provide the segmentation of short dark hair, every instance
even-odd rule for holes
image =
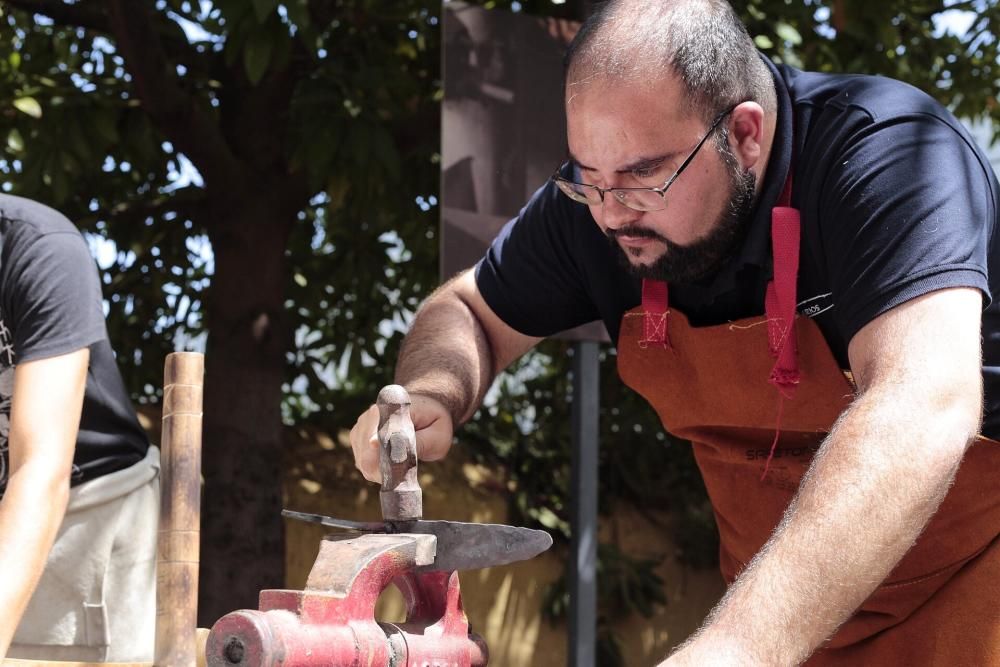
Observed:
[[[742,101],[755,101],[771,113],[777,108],[773,78],[745,27],[726,0],[608,0],[598,6],[585,22],[570,45],[565,58],[566,85],[570,86],[585,79],[636,80],[655,82],[668,72],[678,76],[686,92],[688,110],[709,122],[720,112]]]

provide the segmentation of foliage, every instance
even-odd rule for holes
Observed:
[[[995,128],[1000,128],[1000,106],[997,102],[997,84],[1000,79],[1000,46],[997,39],[1000,22],[1000,5],[994,0],[883,0],[877,3],[858,0],[807,0],[803,2],[783,2],[772,0],[746,0],[733,3],[743,16],[751,33],[765,53],[792,65],[820,71],[878,74],[906,81],[935,97],[960,117],[971,120],[989,120]],[[968,29],[957,33],[945,30],[947,19],[968,11]]]
[[[221,0],[211,4],[159,0],[152,17],[162,36],[179,84],[219,124],[235,120],[234,106],[249,97],[264,77],[294,70],[295,81],[282,112],[287,124],[272,129],[290,168],[304,173],[311,198],[302,202],[299,220],[285,253],[290,261],[287,308],[300,335],[289,359],[289,419],[300,416],[301,395],[314,395],[313,405],[331,408],[315,366],[346,361],[344,376],[356,385],[362,360],[385,352],[377,324],[383,320],[400,325],[400,311],[411,311],[434,282],[435,211],[415,202],[432,197],[436,189],[438,40],[437,16],[421,2],[397,2],[389,13],[362,1],[329,3],[322,11],[304,2]],[[35,198],[62,210],[90,234],[112,242],[118,253],[104,262],[104,284],[110,304],[109,325],[129,387],[148,399],[159,384],[159,361],[166,352],[203,333],[204,292],[214,270],[201,209],[209,186],[180,149],[166,139],[143,105],[130,72],[111,35],[108,16],[92,3],[68,4],[24,1],[3,3],[0,42],[12,46],[0,62],[0,136],[6,137],[0,160],[4,191]],[[226,128],[238,140],[240,127]],[[242,188],[266,186],[248,181]],[[398,341],[389,337],[390,353]]]
[[[373,360],[395,353],[403,320],[435,281],[433,200],[437,182],[439,61],[436,5],[404,0],[388,9],[368,0],[309,3],[304,0],[132,1],[7,0],[0,5],[0,44],[9,45],[0,61],[0,169],[3,191],[38,199],[63,211],[91,236],[102,257],[110,333],[126,382],[140,401],[156,400],[164,355],[176,347],[196,347],[210,333],[205,403],[207,511],[223,515],[231,502],[245,528],[223,517],[203,515],[203,595],[232,596],[239,607],[282,574],[281,524],[275,460],[279,455],[282,376],[286,390],[285,414],[290,421],[321,410],[325,419],[349,423],[387,375]],[[251,554],[261,572],[242,572],[239,595],[213,576],[234,577],[224,562]],[[206,618],[227,603],[199,604]]]

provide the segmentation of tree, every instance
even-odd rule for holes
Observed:
[[[114,241],[119,251],[104,273],[112,334],[128,383],[153,400],[165,352],[203,332],[209,332],[206,354],[201,622],[209,624],[232,608],[255,607],[258,589],[283,586],[283,533],[280,515],[281,406],[295,335],[303,325],[325,334],[351,320],[356,325],[323,337],[327,353],[374,356],[376,325],[403,306],[411,309],[434,269],[426,248],[434,222],[414,201],[434,192],[437,58],[433,13],[417,1],[397,2],[387,11],[362,0],[324,3],[224,0],[213,2],[12,0],[4,3],[0,42],[9,45],[1,66],[4,190],[38,199],[62,210],[88,232]],[[422,262],[399,261],[395,280],[383,276],[386,246],[419,246]],[[369,332],[351,339],[349,330]]]

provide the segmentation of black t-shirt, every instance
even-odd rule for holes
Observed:
[[[744,244],[735,259],[701,284],[671,285],[671,306],[685,312],[694,326],[712,325],[763,314],[765,287],[771,276],[770,212],[793,164],[793,205],[800,210],[802,225],[797,311],[816,320],[837,360],[847,369],[847,345],[857,331],[880,314],[916,296],[945,287],[970,286],[984,294],[983,320],[985,401],[984,435],[1000,437],[1000,305],[990,299],[1000,280],[1000,250],[993,239],[1000,208],[1000,187],[987,159],[958,121],[933,99],[907,84],[882,77],[809,73],[768,62],[774,75],[778,96],[777,130],[760,197]],[[609,243],[584,205],[568,200],[550,181],[539,189],[516,218],[506,225],[477,267],[477,284],[489,306],[511,327],[530,336],[547,336],[592,320],[602,319],[615,342],[623,313],[640,304],[640,282],[619,266]]]
[[[8,447],[10,408],[16,364],[61,355],[89,347],[90,357],[81,422],[74,458],[72,485],[133,465],[143,458],[149,446],[121,379],[106,333],[101,291],[95,264],[79,231],[66,218],[46,206],[18,197],[0,195],[0,495],[5,490],[8,477],[9,456]]]

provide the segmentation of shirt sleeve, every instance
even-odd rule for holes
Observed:
[[[476,268],[477,285],[487,304],[508,325],[525,335],[545,337],[597,319],[601,316],[588,289],[586,261],[593,256],[594,235],[600,233],[586,208],[573,202],[559,192],[555,185],[549,182],[535,193],[519,214],[504,227]]]
[[[95,264],[82,237],[74,231],[40,234],[8,257],[13,263],[6,272],[8,279],[9,327],[13,334],[14,349],[18,363],[71,353],[107,337],[103,311],[101,291]]]
[[[995,183],[987,164],[963,134],[934,115],[917,115],[908,118],[886,121],[859,132],[849,140],[827,172],[818,215],[826,269],[834,299],[836,324],[845,341],[849,341],[862,327],[886,311],[909,300],[938,289],[961,286],[981,289],[986,304],[990,301],[987,261],[997,215]]]

